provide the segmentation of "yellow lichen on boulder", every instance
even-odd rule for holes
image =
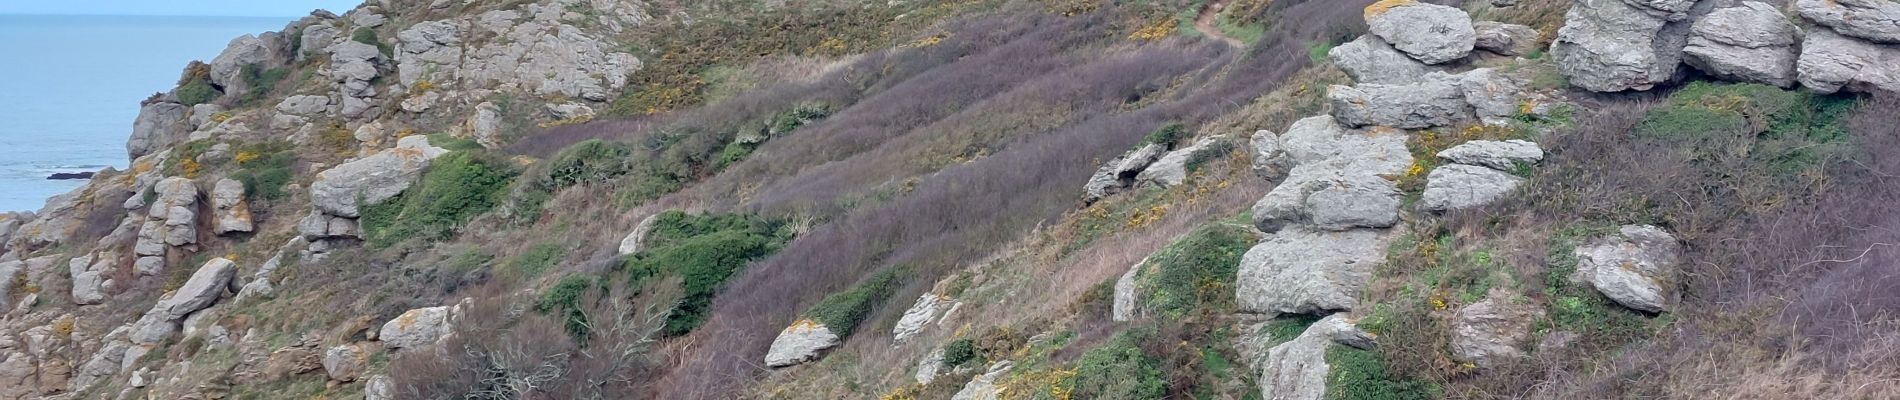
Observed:
[[[1363,16],[1365,20],[1369,21],[1395,8],[1411,4],[1416,3],[1416,0],[1382,0],[1368,6],[1364,9]]]

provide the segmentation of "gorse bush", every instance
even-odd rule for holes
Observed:
[[[879,274],[849,290],[829,295],[806,312],[806,317],[819,322],[827,327],[832,332],[842,337],[848,337],[864,319],[868,318],[872,309],[886,300],[894,289],[899,274],[894,270]]]
[[[280,200],[289,195],[284,190],[293,178],[292,166],[295,161],[296,154],[292,144],[286,141],[272,141],[239,145],[233,159],[239,168],[231,177],[243,183],[248,198],[260,200]]]
[[[978,356],[973,338],[960,338],[947,342],[943,347],[943,352],[942,367],[954,368],[976,360]]]
[[[1177,319],[1197,311],[1219,313],[1230,311],[1235,307],[1234,282],[1242,256],[1255,240],[1245,227],[1217,223],[1200,228],[1151,256],[1140,279],[1142,292],[1147,294],[1145,307],[1171,319]]]
[[[683,213],[668,213],[656,222],[655,231],[649,234],[642,251],[623,257],[620,267],[629,277],[632,288],[646,284],[660,284],[670,277],[679,277],[682,297],[667,319],[664,331],[669,336],[685,334],[703,323],[713,296],[729,277],[752,261],[774,253],[788,239],[778,234],[776,225],[744,216],[728,215],[689,216]]]
[[[518,172],[505,161],[477,152],[452,152],[434,160],[418,182],[403,193],[383,203],[364,207],[360,220],[365,240],[373,245],[385,246],[413,238],[428,240],[444,240],[459,230],[467,221],[492,209],[499,203],[501,194]]]
[[[561,318],[564,327],[569,334],[575,338],[576,343],[587,343],[590,328],[585,309],[581,303],[585,294],[595,286],[594,279],[584,276],[570,276],[563,279],[553,287],[544,292],[536,305],[536,309],[541,312],[553,314]]]

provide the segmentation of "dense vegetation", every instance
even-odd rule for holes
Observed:
[[[364,207],[360,222],[365,240],[374,245],[385,246],[410,239],[442,240],[459,231],[471,218],[485,213],[500,203],[500,196],[517,173],[507,162],[478,152],[458,151],[444,155],[433,161],[418,183],[400,195],[382,203]]]

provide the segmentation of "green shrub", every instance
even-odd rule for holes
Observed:
[[[668,317],[664,333],[670,336],[687,333],[702,323],[710,306],[712,296],[725,281],[749,263],[777,251],[786,239],[777,235],[777,226],[741,216],[687,216],[683,214],[671,217],[663,216],[642,251],[623,258],[619,267],[629,276],[631,288],[672,277],[680,278],[682,299]],[[730,223],[734,218],[747,221],[743,225]],[[702,229],[714,226],[724,228],[710,231]]]
[[[1168,376],[1163,369],[1162,361],[1145,353],[1139,345],[1142,340],[1154,334],[1143,329],[1120,333],[1102,346],[1088,351],[1075,362],[1075,374],[1069,378],[1074,398],[1095,399],[1158,399],[1167,397]]]
[[[1252,234],[1244,227],[1216,223],[1200,228],[1158,252],[1149,259],[1139,286],[1147,299],[1145,307],[1171,319],[1178,319],[1198,310],[1217,313],[1231,310],[1236,304],[1233,288],[1238,266],[1244,253],[1255,242]]]
[[[248,90],[239,102],[240,105],[251,104],[268,99],[278,84],[291,72],[284,68],[267,68],[255,63],[244,65],[241,70],[242,78],[246,85]]]
[[[211,102],[220,94],[210,83],[207,79],[200,78],[187,81],[176,89],[176,94],[180,102],[185,105],[189,106]]]
[[[960,338],[946,343],[943,348],[944,356],[943,354],[942,365],[946,368],[954,368],[977,359],[977,354],[974,340],[970,338]]]
[[[351,39],[356,42],[376,46],[383,55],[388,56],[393,54],[392,49],[389,45],[383,43],[373,29],[366,27],[360,27],[352,32]]]
[[[1151,144],[1158,144],[1168,147],[1173,147],[1180,140],[1187,136],[1186,128],[1183,124],[1177,123],[1167,123],[1153,131],[1142,140],[1142,145]]]
[[[453,152],[435,159],[419,181],[400,195],[388,201],[363,208],[361,223],[365,240],[373,245],[384,246],[412,238],[427,240],[444,240],[457,231],[469,220],[488,211],[499,203],[499,195],[517,173],[511,165],[494,157],[472,152]]]
[[[1748,167],[1784,177],[1803,173],[1819,167],[1822,161],[1840,152],[1848,135],[1844,120],[1857,102],[1851,97],[1819,95],[1758,84],[1728,84],[1693,82],[1671,95],[1669,104],[1653,108],[1635,128],[1639,135],[1686,142],[1684,149],[1696,153],[1696,158],[1713,163],[1736,157],[1745,158]]]
[[[284,189],[294,177],[291,168],[296,156],[293,145],[286,141],[271,141],[267,142],[244,144],[237,147],[237,151],[233,157],[239,169],[231,175],[235,179],[243,183],[248,198],[263,200],[279,200],[288,196]]]
[[[594,285],[594,279],[583,276],[570,276],[563,279],[553,287],[548,289],[537,303],[537,310],[546,313],[560,314],[564,327],[569,334],[575,338],[577,343],[585,343],[590,331],[588,319],[580,301]]]
[[[1336,345],[1329,345],[1326,355],[1327,362],[1331,367],[1327,377],[1327,391],[1325,398],[1335,400],[1421,400],[1438,398],[1438,387],[1428,382],[1414,379],[1397,379],[1388,373],[1385,363],[1377,353]]]
[[[896,277],[895,271],[887,271],[877,275],[849,290],[827,296],[805,313],[806,317],[819,322],[841,337],[848,337],[863,320],[869,316],[871,310],[885,300],[894,288]]]
[[[604,182],[628,173],[630,168],[628,159],[632,154],[632,150],[622,144],[595,139],[580,142],[562,150],[549,165],[547,172],[541,183],[545,188],[556,189],[586,183]]]
[[[538,276],[562,260],[566,254],[566,250],[562,245],[551,243],[544,243],[533,246],[511,258],[505,265],[507,272],[521,278],[532,278]]]
[[[1191,172],[1200,170],[1208,162],[1217,160],[1232,153],[1236,146],[1232,140],[1220,140],[1210,144],[1201,151],[1193,153],[1185,163],[1184,166],[1187,171]]]

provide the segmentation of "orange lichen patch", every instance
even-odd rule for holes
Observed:
[[[1364,9],[1363,18],[1369,21],[1395,8],[1416,3],[1416,0],[1383,0],[1368,6]]]
[[[797,321],[785,329],[785,332],[798,332],[809,331],[824,328],[823,324],[811,319],[802,319]]]
[[[419,311],[412,310],[400,315],[397,319],[398,328],[405,330],[411,329],[420,315]]]

